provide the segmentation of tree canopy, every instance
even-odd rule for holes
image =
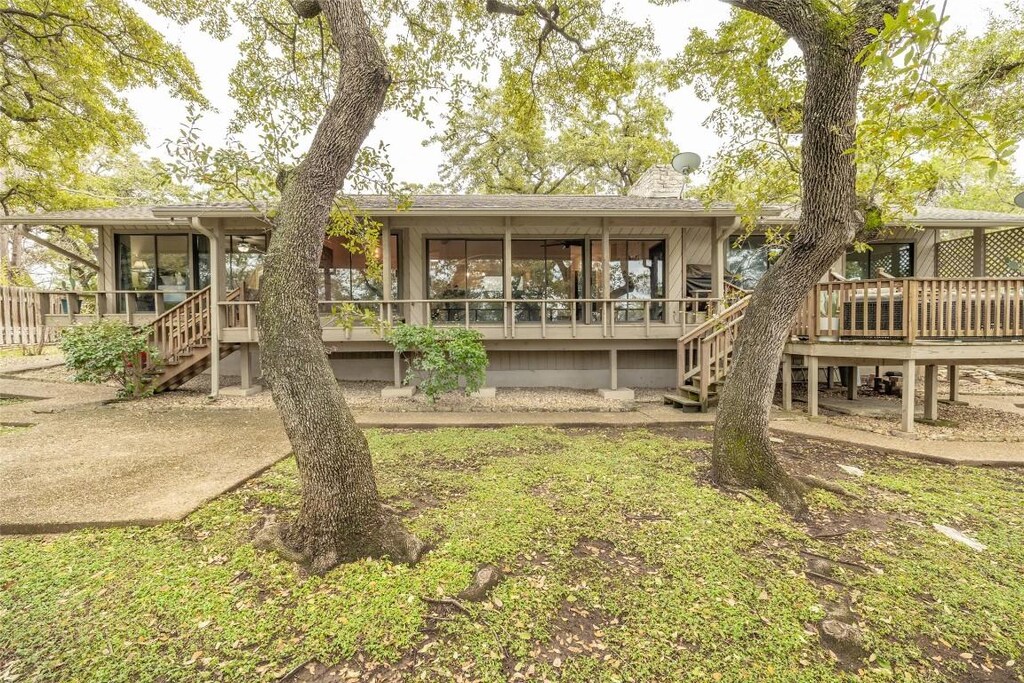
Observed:
[[[0,207],[5,213],[42,207],[52,209],[81,206],[82,196],[69,191],[88,173],[90,156],[101,149],[113,156],[131,151],[132,146],[145,140],[145,131],[123,96],[126,89],[145,86],[168,88],[172,95],[191,102],[204,103],[197,77],[188,59],[123,0],[13,0],[0,9],[0,67],[4,79],[0,89]]]
[[[993,39],[970,40],[961,32],[949,34],[943,31],[950,19],[929,3],[903,2],[895,16],[888,17],[871,48],[862,57],[864,72],[858,95],[856,154],[858,199],[868,215],[867,229],[880,224],[870,216],[910,213],[917,204],[956,202],[954,195],[969,186],[973,197],[995,178],[1013,179],[1008,164],[1021,134],[1020,122],[1004,112],[1001,89],[993,80],[983,85],[977,77],[985,68],[984,49]],[[705,189],[707,198],[735,200],[754,214],[755,207],[767,204],[794,204],[798,202],[803,165],[800,146],[803,131],[802,106],[806,77],[802,58],[785,31],[768,18],[737,8],[715,34],[696,29],[676,64],[680,77],[694,86],[699,97],[718,103],[709,122],[727,142],[713,161],[711,180]]]

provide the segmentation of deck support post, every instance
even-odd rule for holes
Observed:
[[[913,433],[915,430],[915,410],[916,388],[916,361],[913,359],[906,359],[903,364],[902,412],[902,431],[906,433]]]
[[[938,401],[937,388],[938,366],[934,364],[930,364],[925,367],[925,392],[924,419],[933,421],[938,419]]]
[[[846,378],[847,400],[853,401],[857,400],[858,394],[858,390],[860,381],[859,370],[858,366],[848,366],[846,369]]]
[[[394,387],[399,390],[402,386],[401,361],[401,354],[396,350],[393,354],[393,377]]]
[[[239,350],[240,384],[242,391],[250,390],[252,383],[251,354],[248,342],[240,345]]]
[[[783,355],[782,374],[782,409],[787,412],[792,411],[792,400],[793,396],[792,387],[793,355],[787,353]]]
[[[813,418],[818,416],[818,389],[819,359],[815,356],[805,356],[805,364],[807,368],[807,408],[809,417]]]
[[[609,385],[611,390],[614,391],[618,390],[618,374],[617,349],[611,349],[609,353],[610,363],[610,370]]]
[[[959,381],[960,377],[959,366],[955,365],[950,365],[948,368],[949,394],[949,402],[954,403],[959,401]]]

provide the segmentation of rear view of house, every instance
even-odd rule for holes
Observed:
[[[482,332],[490,360],[489,386],[559,386],[619,391],[634,387],[683,388],[682,402],[705,402],[728,368],[732,336],[742,314],[744,294],[768,268],[774,253],[759,231],[740,240],[740,218],[735,207],[678,199],[680,176],[655,168],[627,196],[431,195],[413,197],[411,208],[398,210],[387,197],[356,196],[357,206],[384,226],[377,252],[384,265],[381,278],[368,277],[364,254],[350,252],[339,238],[325,238],[321,261],[320,295],[324,342],[339,378],[399,381],[404,372],[394,351],[369,328],[343,326],[331,312],[344,303],[371,310],[385,321],[464,326]],[[159,382],[168,389],[205,370],[219,375],[241,375],[243,388],[251,387],[259,373],[256,299],[269,229],[260,212],[244,202],[75,211],[7,217],[6,222],[24,225],[81,225],[98,230],[98,292],[38,292],[47,326],[65,325],[97,316],[112,316],[153,327],[153,336],[168,364]],[[962,319],[961,330],[933,330],[938,339],[997,339],[1010,343],[1022,337],[1020,261],[989,265],[985,254],[986,230],[1024,226],[1022,215],[924,208],[868,251],[850,253],[836,265],[830,282],[808,299],[815,310],[803,315],[793,333],[811,348],[789,350],[794,355],[815,357],[825,343],[856,342],[880,348],[926,338],[925,329],[938,321],[933,314],[896,316],[914,295],[918,306],[947,306],[977,299],[973,277],[993,276],[990,292],[1006,304],[1003,318]],[[875,364],[875,359],[861,360],[848,344],[840,355],[830,350],[834,365]],[[970,230],[969,246],[961,239],[954,252],[938,239],[950,230]],[[762,219],[766,228],[795,224],[795,217],[767,210]],[[830,309],[819,316],[820,297],[827,295]],[[888,350],[885,362],[907,360]],[[959,279],[935,280],[948,269]],[[922,290],[935,301],[921,301]]]

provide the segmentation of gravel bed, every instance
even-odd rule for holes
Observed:
[[[555,412],[578,411],[603,412],[627,412],[637,410],[641,404],[661,403],[665,389],[637,389],[634,402],[605,401],[595,391],[555,388],[499,388],[495,399],[488,400],[476,399],[457,393],[447,394],[431,405],[423,395],[418,394],[411,399],[381,399],[381,389],[392,385],[386,382],[362,381],[341,381],[340,385],[350,408],[362,412]],[[268,390],[250,397],[222,396],[215,400],[208,399],[210,380],[209,376],[198,376],[177,390],[163,393],[137,402],[117,404],[118,409],[132,411],[145,411],[187,408],[202,409],[274,409],[272,399]],[[222,377],[222,388],[238,385],[239,377]]]
[[[46,347],[42,355],[23,355],[14,350],[8,350],[0,355],[0,373],[19,373],[62,361],[62,354],[54,347]]]
[[[978,406],[960,406],[939,404],[939,424],[926,424],[919,422],[915,425],[915,435],[920,439],[960,442],[1024,442],[1024,416],[1018,413],[1004,411]],[[901,430],[900,419],[852,416],[832,414],[824,416],[829,424],[883,434],[891,434]],[[919,401],[923,400],[923,395],[918,397]],[[822,410],[823,416],[828,411]]]

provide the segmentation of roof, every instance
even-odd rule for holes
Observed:
[[[708,206],[697,200],[668,197],[578,195],[415,195],[409,208],[397,208],[393,198],[383,195],[352,195],[358,208],[378,216],[410,215],[429,216],[506,216],[513,215],[614,217],[619,216],[676,217],[684,216],[729,217],[737,215],[735,206],[719,203]],[[193,217],[258,217],[263,211],[247,202],[211,202],[160,206],[133,206],[0,216],[0,224],[51,225],[78,225],[173,226]],[[932,207],[918,207],[916,214],[904,222],[909,225],[938,228],[1001,227],[1024,226],[1024,213],[1006,213]],[[773,208],[764,210],[763,223],[784,225],[797,223],[800,210]]]
[[[51,225],[80,225],[87,226],[110,225],[171,225],[170,219],[165,217],[155,217],[151,206],[127,206],[123,207],[96,208],[25,214],[14,214],[7,216],[0,216],[0,224]]]
[[[902,219],[898,224],[923,227],[949,228],[962,227],[999,227],[1024,226],[1024,213],[1010,213],[925,206],[917,206],[913,215]],[[795,224],[801,215],[799,209],[783,210],[779,215],[765,219],[763,222],[771,224]]]
[[[411,205],[407,208],[399,208],[392,197],[385,195],[351,195],[358,209],[378,215],[560,215],[575,216],[652,215],[667,216],[690,215],[713,216],[736,216],[734,205],[720,203],[707,206],[698,200],[610,195],[448,195],[427,194],[411,196]],[[215,202],[156,207],[153,212],[158,216],[190,217],[194,216],[215,217],[256,216],[259,212],[246,202]]]

